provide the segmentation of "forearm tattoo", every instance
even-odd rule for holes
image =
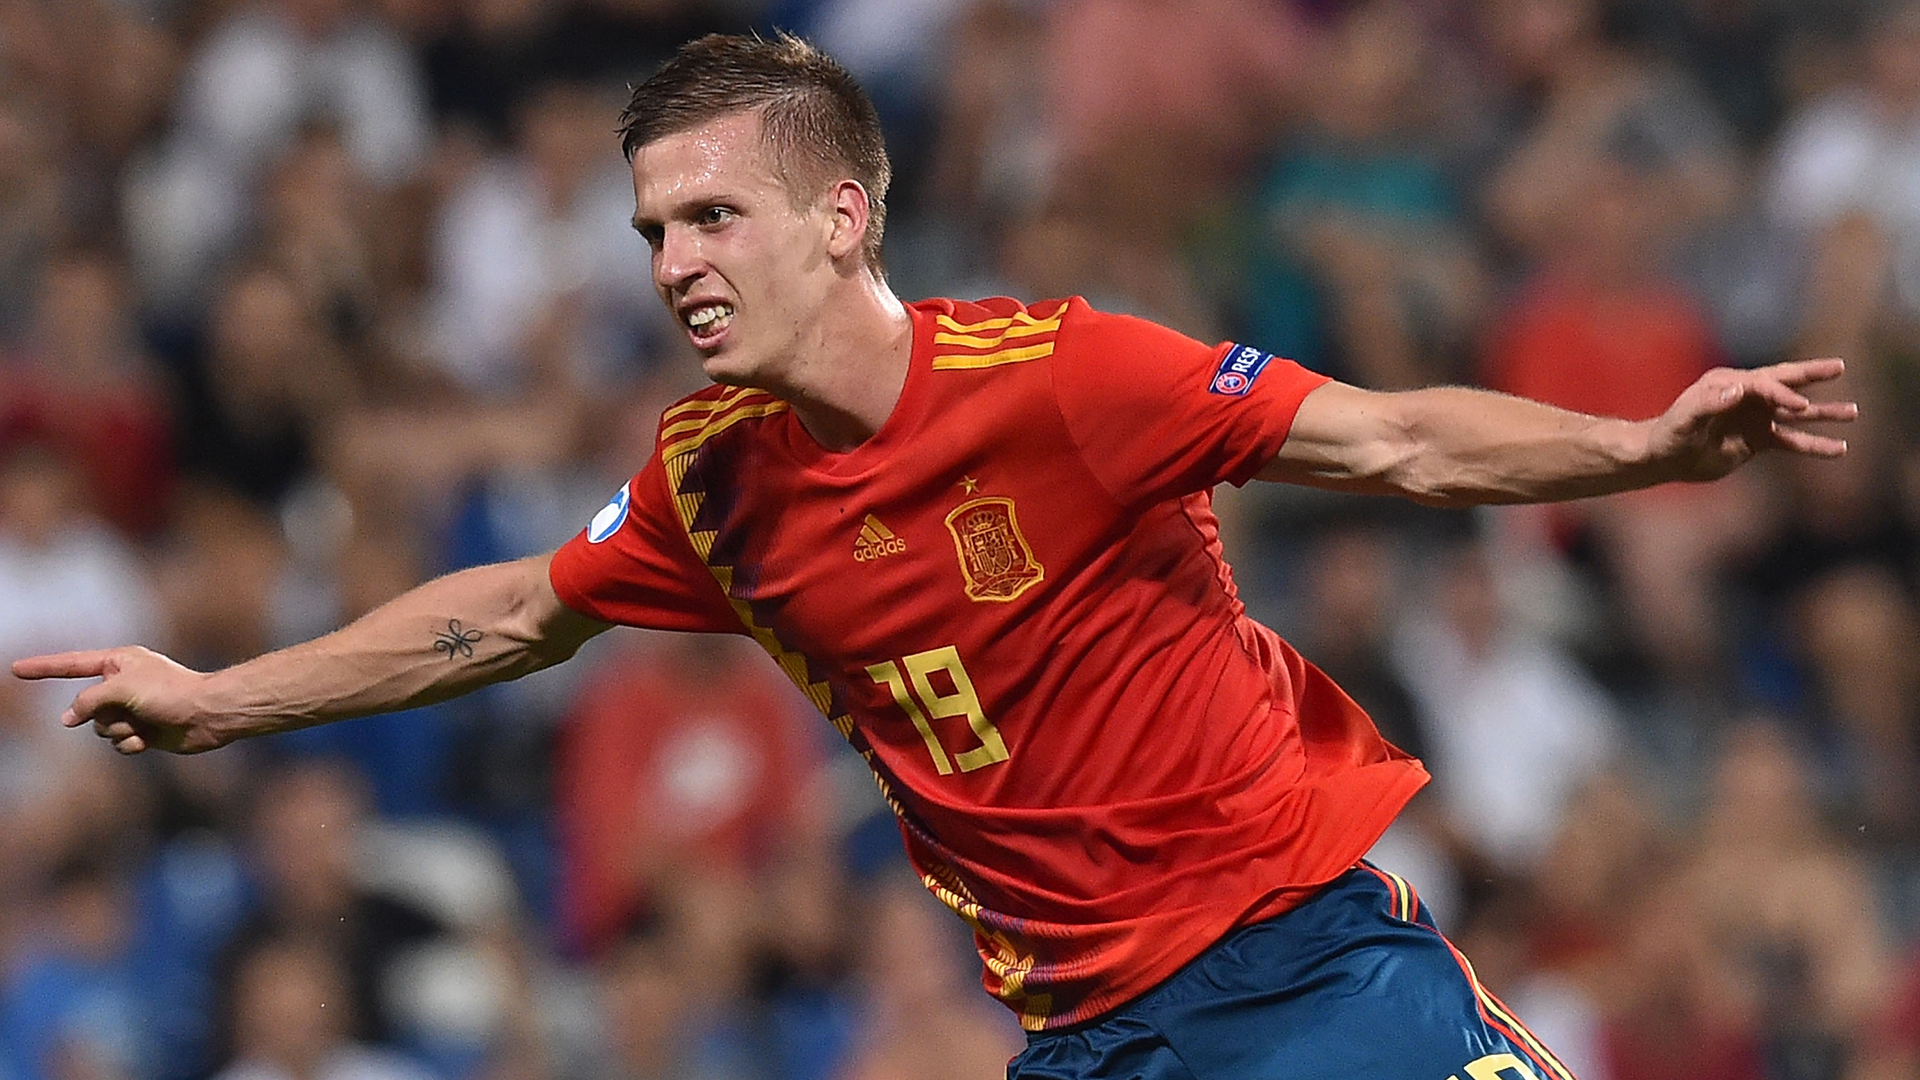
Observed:
[[[447,630],[434,632],[434,650],[442,653],[451,661],[457,656],[471,658],[475,655],[473,644],[483,638],[483,633],[476,629],[464,629],[458,619],[448,619]]]

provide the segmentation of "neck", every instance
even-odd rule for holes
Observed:
[[[912,349],[912,322],[907,310],[882,279],[860,271],[822,309],[824,314],[782,386],[767,388],[789,402],[798,421],[820,446],[835,453],[850,450],[874,436],[890,415],[904,388]]]

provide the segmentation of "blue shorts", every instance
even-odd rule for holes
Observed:
[[[1467,962],[1433,926],[1431,915],[1403,879],[1364,864],[1337,878],[1300,908],[1232,932],[1163,983],[1113,1013],[1074,1028],[1029,1034],[1029,1047],[1009,1063],[1008,1080],[1573,1080],[1572,1075],[1476,980]]]

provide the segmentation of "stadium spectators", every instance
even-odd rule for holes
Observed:
[[[121,871],[102,852],[78,853],[53,870],[38,904],[36,922],[7,979],[4,1011],[0,1013],[0,1042],[9,1074],[28,1080],[83,1078],[119,1080],[145,1074],[150,1065],[149,1028],[142,1013],[152,1003],[141,994],[130,955],[133,935],[131,900]]]
[[[1920,5],[1892,2],[1876,13],[1863,47],[1858,77],[1804,104],[1790,116],[1770,164],[1767,193],[1770,210],[1784,223],[1817,234],[1859,216],[1885,235],[1893,247],[1890,286],[1907,313],[1920,312],[1920,280],[1915,280],[1915,244],[1920,242],[1920,108]]]
[[[562,739],[555,796],[567,882],[566,938],[593,954],[646,911],[659,884],[695,866],[750,872],[770,865],[777,853],[794,845],[796,803],[817,767],[811,719],[790,685],[735,641],[665,640],[606,659],[579,693]]]
[[[1920,838],[1920,745],[1916,745],[1916,679],[1920,679],[1920,619],[1892,567],[1868,564],[1839,567],[1806,584],[1798,600],[1798,637],[1804,653],[1811,694],[1807,704],[1833,760],[1830,788],[1849,819],[1859,823],[1865,842],[1880,848],[1907,847]]]
[[[651,359],[663,314],[637,273],[646,261],[646,246],[631,228],[615,228],[631,215],[631,181],[618,157],[605,155],[605,117],[622,103],[587,86],[552,82],[535,90],[516,111],[517,152],[483,161],[446,197],[434,230],[433,356],[455,383],[473,394],[505,398],[527,396],[541,380],[572,379],[591,386]],[[563,370],[529,370],[529,347],[560,304],[580,309]]]
[[[1866,415],[1843,462],[1774,462],[1737,487],[1661,491],[1540,514],[1387,512],[1296,488],[1239,495],[1229,551],[1248,601],[1430,762],[1438,781],[1376,854],[1421,885],[1499,991],[1589,1080],[1892,1080],[1920,1061],[1920,716],[1913,708],[1920,614],[1919,9],[1880,0],[1180,0],[0,0],[0,646],[9,656],[143,639],[210,667],[323,631],[435,572],[559,544],[649,452],[656,413],[700,377],[651,296],[613,127],[622,89],[691,32],[810,25],[874,77],[902,164],[889,203],[887,266],[902,293],[1077,293],[1205,335],[1261,343],[1380,387],[1462,378],[1576,407],[1642,415],[1706,365],[1844,352]],[[69,689],[0,686],[0,1073],[13,1080],[326,1077],[330,1080],[952,1080],[996,1074],[1019,1036],[962,972],[965,929],[902,881],[889,815],[857,759],[819,749],[771,666],[709,643],[611,643],[555,674],[414,715],[340,725],[201,758],[129,765],[54,722]]]
[[[56,445],[30,431],[0,442],[0,593],[7,597],[0,609],[0,647],[11,649],[35,645],[60,649],[85,647],[107,635],[132,631],[151,637],[158,628],[153,593],[133,550],[98,519],[87,505],[83,464],[61,454]],[[35,692],[45,706],[55,699]]]
[[[361,1044],[352,1038],[356,1004],[347,990],[348,980],[335,954],[322,942],[295,937],[263,940],[247,947],[239,958],[230,1000],[234,1050],[232,1063],[215,1075],[220,1080],[432,1080],[432,1074],[403,1056]]]
[[[62,235],[59,161],[43,104],[17,92],[0,101],[0,334],[10,338],[21,333],[27,320],[46,258]]]
[[[123,268],[110,255],[73,250],[53,257],[45,267],[21,354],[5,361],[6,382],[0,412],[17,432],[41,434],[83,472],[86,505],[130,540],[152,538],[164,522],[175,484],[175,432],[172,405],[163,376],[139,340]]]
[[[1236,301],[1249,335],[1312,368],[1375,389],[1402,389],[1458,379],[1464,371],[1464,335],[1476,324],[1488,284],[1455,180],[1442,168],[1443,103],[1430,95],[1433,68],[1440,59],[1415,11],[1406,3],[1358,5],[1339,20],[1322,49],[1324,75],[1306,90],[1306,118],[1267,172],[1250,213],[1258,219],[1250,265]]]
[[[920,902],[915,883],[908,879],[881,882],[869,896],[872,941],[865,952],[863,998],[870,1012],[861,1043],[848,1060],[842,1075],[846,1080],[958,1080],[991,1074],[1022,1046],[963,976],[966,955],[946,945],[935,923],[940,914]]]
[[[1748,1029],[1766,1059],[1765,1073],[1842,1076],[1888,994],[1891,959],[1880,924],[1861,903],[1870,893],[1868,866],[1840,844],[1819,818],[1806,753],[1771,725],[1749,724],[1730,730],[1715,761],[1700,830],[1673,883],[1689,922],[1677,926],[1666,949],[1701,949],[1711,982],[1701,988],[1700,1009],[1716,1011]]]
[[[1438,797],[1477,858],[1504,874],[1527,877],[1551,838],[1576,789],[1610,762],[1621,739],[1614,707],[1603,691],[1547,636],[1511,617],[1497,589],[1492,551],[1475,544],[1443,556],[1430,582],[1427,600],[1401,623],[1393,646],[1397,672],[1414,699]]]

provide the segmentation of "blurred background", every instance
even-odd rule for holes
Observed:
[[[1813,0],[0,0],[0,657],[140,641],[207,668],[324,632],[428,576],[563,543],[645,458],[659,408],[702,380],[651,291],[613,126],[629,86],[692,34],[782,26],[810,35],[859,74],[887,120],[897,169],[885,261],[901,295],[1084,296],[1206,338],[1253,342],[1365,387],[1476,383],[1592,412],[1646,418],[1708,366],[1841,354],[1863,414],[1844,462],[1764,461],[1727,482],[1548,507],[1455,514],[1265,486],[1219,495],[1246,603],[1352,691],[1436,776],[1375,856],[1414,880],[1483,975],[1586,1080],[1890,1080],[1920,1076],[1920,235],[1920,4]],[[1022,1044],[1011,1017],[980,992],[964,929],[919,890],[865,770],[749,644],[620,631],[561,669],[443,706],[258,741],[202,758],[126,760],[54,720],[74,687],[0,683],[0,1080],[989,1080]]]

